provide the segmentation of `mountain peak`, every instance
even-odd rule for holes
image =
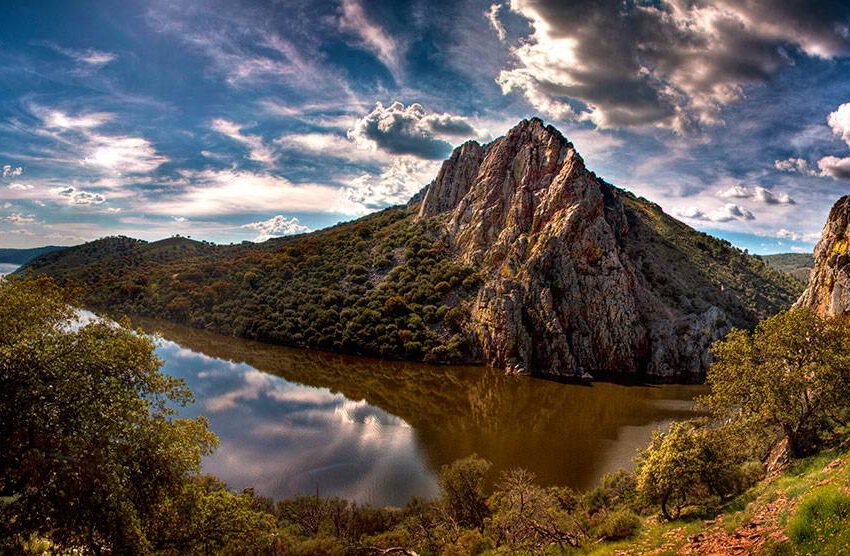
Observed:
[[[429,185],[419,212],[420,217],[434,216],[457,208],[465,197],[474,191],[484,195],[482,189],[498,187],[501,191],[499,200],[519,188],[530,187],[536,190],[547,187],[565,164],[577,171],[584,171],[584,162],[571,143],[553,126],[544,124],[542,118],[523,119],[503,136],[483,146],[474,141],[469,141],[457,147],[443,164],[435,180]]]

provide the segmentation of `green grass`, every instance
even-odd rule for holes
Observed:
[[[798,461],[779,476],[767,481],[763,481],[718,509],[716,525],[730,533],[747,523],[766,505],[783,497],[789,499],[789,504],[778,520],[789,541],[768,545],[763,550],[764,555],[791,555],[826,554],[831,555],[850,554],[850,451],[827,450],[818,455]],[[700,508],[688,508],[680,520],[669,522],[646,518],[634,538],[615,542],[598,543],[578,549],[575,554],[599,556],[613,555],[619,551],[635,553],[675,554],[692,536],[715,527],[705,523],[713,516]],[[839,457],[844,463],[836,469],[826,470],[827,465]]]
[[[850,497],[844,488],[831,484],[816,490],[804,497],[796,511],[789,521],[786,530],[796,553],[803,554],[818,553],[831,554],[850,553]]]

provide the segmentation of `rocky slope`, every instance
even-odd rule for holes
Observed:
[[[798,301],[797,306],[813,308],[818,314],[832,316],[850,312],[850,228],[850,196],[844,196],[835,203],[830,212],[820,240],[815,249],[815,257],[814,268],[811,274],[805,291]]]
[[[708,361],[707,346],[733,326],[748,326],[789,305],[799,294],[799,283],[725,242],[696,231],[665,214],[657,205],[610,185],[589,171],[571,143],[552,127],[535,118],[521,122],[506,135],[484,146],[471,141],[457,148],[431,184],[408,204],[319,232],[257,244],[216,246],[181,239],[150,244],[113,238],[41,257],[29,267],[88,287],[90,304],[167,319],[231,334],[291,345],[429,361],[476,361],[507,369],[553,376],[570,376],[582,371],[670,380],[700,380]]]
[[[462,262],[481,269],[486,278],[471,307],[472,325],[486,362],[495,366],[570,376],[578,369],[633,374],[644,373],[660,377],[699,376],[707,364],[707,347],[734,323],[747,325],[758,315],[723,301],[684,308],[676,306],[642,266],[641,242],[651,244],[657,233],[642,217],[668,218],[655,206],[646,214],[647,202],[639,201],[589,172],[578,152],[557,130],[536,119],[522,122],[503,138],[485,147],[470,142],[460,147],[445,164],[420,205],[419,218],[440,218]],[[777,306],[789,299],[778,292]],[[726,284],[707,284],[723,291]],[[672,275],[687,269],[669,268]],[[705,285],[694,281],[693,288]]]

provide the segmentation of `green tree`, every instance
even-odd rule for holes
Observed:
[[[792,454],[797,457],[811,454],[818,448],[823,430],[830,420],[846,411],[850,397],[850,327],[847,318],[821,318],[808,309],[793,309],[762,321],[753,332],[734,330],[723,340],[716,343],[712,349],[715,361],[707,373],[711,392],[701,400],[722,421],[735,421],[749,426],[750,430],[766,433],[769,438],[779,433],[786,437]]]
[[[715,497],[724,498],[733,493],[738,483],[738,465],[728,447],[728,439],[724,439],[718,431],[695,427],[690,422],[673,423],[667,433],[656,432],[649,446],[637,457],[637,490],[649,501],[659,504],[663,516],[669,520],[677,519],[685,506]]]
[[[49,279],[0,280],[0,493],[0,543],[11,549],[33,535],[49,538],[58,548],[127,554],[145,553],[158,549],[158,522],[167,506],[208,507],[206,513],[233,516],[235,512],[210,509],[223,495],[190,488],[199,474],[201,457],[217,444],[204,419],[175,419],[172,407],[191,401],[191,393],[176,379],[161,374],[151,339],[124,326],[101,320],[80,324],[67,296]],[[196,506],[186,505],[189,499],[199,501]],[[186,519],[202,515],[190,512]]]
[[[483,528],[484,520],[489,514],[485,489],[486,475],[491,466],[489,462],[473,455],[466,458],[458,460],[442,468],[439,481],[442,494],[441,501],[442,507],[454,522],[461,528]]]

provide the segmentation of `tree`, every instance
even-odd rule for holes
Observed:
[[[489,513],[485,491],[485,477],[491,466],[489,462],[473,455],[466,458],[458,460],[442,468],[439,481],[442,493],[441,505],[446,512],[457,525],[462,528],[473,528],[482,529],[485,519]]]
[[[174,419],[173,407],[192,400],[190,391],[178,380],[161,374],[151,339],[122,325],[98,319],[81,325],[67,295],[48,279],[0,280],[0,496],[0,552],[35,534],[50,539],[60,550],[85,549],[96,554],[106,550],[122,554],[146,553],[160,548],[157,531],[163,530],[161,519],[167,507],[206,508],[203,512],[188,512],[184,520],[201,519],[203,514],[224,516],[218,523],[231,534],[235,507],[249,508],[245,502],[193,486],[199,475],[201,457],[211,451],[217,442],[204,419]],[[244,513],[237,516],[244,533]]]
[[[504,474],[498,489],[491,498],[489,504],[493,512],[492,516],[486,520],[486,531],[498,546],[505,546],[513,553],[538,553],[550,547],[556,547],[562,552],[571,547],[579,547],[583,534],[580,524],[560,502],[556,489],[540,487],[534,484],[534,475],[522,469],[515,469]]]
[[[750,425],[750,430],[761,431],[771,436],[780,433],[787,438],[792,455],[798,457],[812,454],[818,447],[824,427],[846,410],[850,399],[850,326],[847,318],[821,318],[808,309],[793,309],[762,321],[753,332],[734,330],[723,340],[716,343],[712,349],[715,360],[708,373],[709,394],[701,400],[718,419]]]
[[[728,448],[728,439],[723,438],[720,431],[695,427],[689,422],[673,423],[667,433],[656,432],[649,446],[637,457],[637,489],[647,500],[659,504],[663,516],[669,520],[677,519],[685,506],[714,497],[724,498],[733,493],[739,483],[737,462]]]

